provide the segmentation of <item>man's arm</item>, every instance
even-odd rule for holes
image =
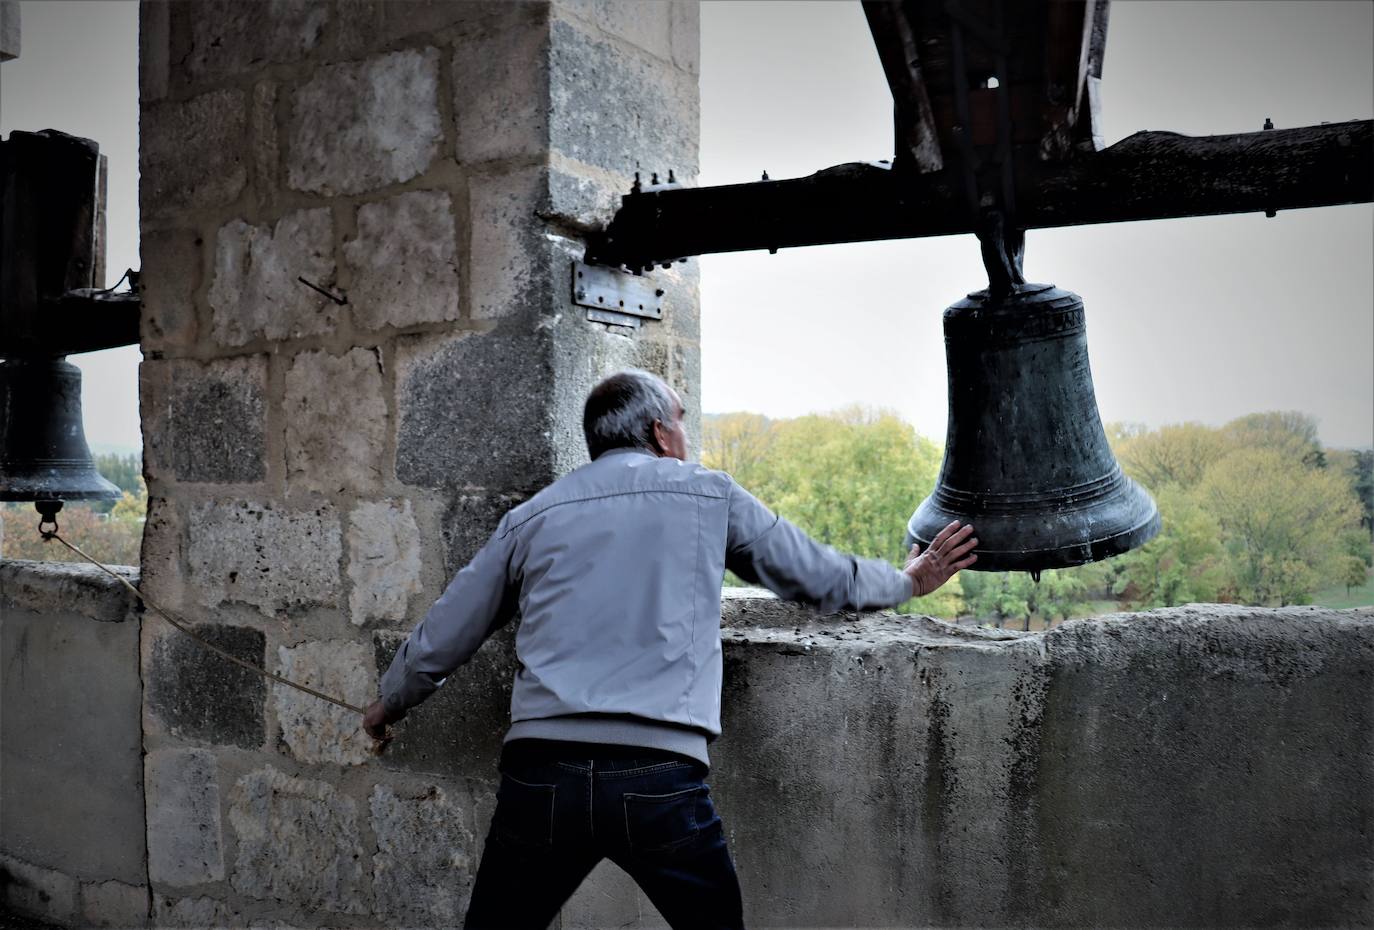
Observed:
[[[508,572],[515,535],[505,533],[506,523],[504,517],[493,535],[467,566],[460,570],[397,652],[381,683],[381,698],[369,707],[363,723],[365,731],[376,739],[384,739],[386,726],[403,718],[408,710],[430,696],[455,669],[467,662],[489,635],[506,623],[515,614],[518,592]]]
[[[971,538],[972,527],[953,524],[941,531],[924,555],[914,546],[905,570],[900,571],[883,561],[842,553],[814,541],[794,524],[776,515],[737,483],[731,487],[726,566],[746,581],[764,585],[783,598],[814,605],[824,611],[869,609],[893,606],[913,597],[932,593],[957,571],[973,563],[976,539]]]

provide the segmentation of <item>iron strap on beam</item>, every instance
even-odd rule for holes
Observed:
[[[1374,121],[1367,120],[1238,134],[1194,137],[1165,132],[1139,132],[1101,151],[1053,164],[1025,155],[1017,160],[1017,223],[1025,229],[1208,215],[1274,211],[1374,201]],[[586,262],[639,269],[693,255],[850,242],[974,233],[958,179],[949,170],[923,175],[895,171],[880,164],[858,163],[830,168],[802,178],[700,188],[669,189],[628,195],[607,229],[589,240]]]

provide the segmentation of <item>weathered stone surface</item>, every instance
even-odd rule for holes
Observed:
[[[616,172],[628,179],[636,170],[657,171],[664,176],[671,167],[679,179],[689,181],[696,176],[699,111],[696,78],[648,57],[630,53],[604,39],[590,35],[569,22],[557,18],[550,24],[550,88],[553,103],[548,134],[551,148],[584,163]]]
[[[81,888],[81,911],[83,927],[131,928],[148,926],[149,908],[148,887],[113,881],[84,883]]]
[[[173,736],[255,749],[263,745],[265,734],[263,709],[265,688],[262,678],[212,653],[175,630],[165,630],[152,646],[150,667],[145,679],[146,705]],[[194,628],[198,635],[234,656],[261,667],[264,660],[265,637],[259,630],[203,623]]]
[[[354,194],[406,181],[423,173],[440,150],[443,135],[438,107],[439,51],[428,48],[393,52],[363,62],[324,66],[292,95],[286,158],[288,182],[294,189],[327,195]]]
[[[66,924],[74,920],[78,914],[79,884],[75,879],[61,872],[37,867],[8,855],[0,854],[0,903],[19,912]]]
[[[444,789],[436,785],[419,793],[399,792],[386,784],[376,786],[370,800],[373,831],[377,839],[378,851],[372,858],[375,913],[404,926],[456,926],[464,913],[481,850],[466,826],[469,814],[452,803]]]
[[[185,886],[221,880],[225,875],[221,841],[220,801],[216,763],[213,753],[197,749],[153,750],[145,759],[148,837],[148,867],[151,880],[162,885]]]
[[[694,75],[700,75],[700,10],[699,3],[692,0],[672,0],[671,50],[674,63],[680,68]]]
[[[276,118],[278,99],[278,87],[275,82],[263,81],[254,85],[250,117],[254,142],[253,151],[253,172],[251,184],[260,202],[269,202],[277,193],[279,186],[278,178],[280,159],[280,149]]]
[[[535,491],[552,479],[551,452],[546,427],[546,394],[552,388],[549,367],[541,361],[548,349],[544,333],[510,329],[448,338],[407,340],[398,349],[397,398],[397,477],[406,484],[434,488],[471,486],[519,491]]]
[[[1360,829],[1374,816],[1366,799],[1373,755],[1374,611],[1270,610],[1209,605],[1069,623],[1043,634],[991,633],[918,618],[866,615],[856,622],[808,620],[774,599],[746,604],[766,617],[760,625],[725,631],[724,738],[713,747],[713,788],[731,834],[751,922],[878,925],[1247,926],[1274,920],[1278,901],[1287,925],[1359,925],[1374,915],[1366,879],[1374,856]],[[769,838],[785,828],[794,837],[783,856]],[[818,850],[848,849],[842,864]],[[762,785],[758,773],[786,773]]]
[[[629,194],[629,187],[618,174],[592,169],[556,154],[552,159],[553,167],[548,174],[547,207],[541,203],[539,213],[566,226],[585,231],[606,228],[623,202],[623,195]]]
[[[265,474],[265,401],[267,370],[267,356],[248,356],[201,362],[190,360],[145,360],[140,367],[144,405],[147,466],[151,474],[189,482],[242,483],[263,481]]]
[[[496,770],[505,733],[509,727],[511,686],[518,664],[514,650],[514,625],[497,632],[468,663],[449,677],[444,685],[421,705],[410,710],[405,721],[395,728],[395,738],[379,761],[382,766],[435,775],[460,776],[488,780]],[[385,673],[407,633],[378,630],[374,635],[376,665],[379,676]]]
[[[293,756],[303,761],[359,765],[368,761],[371,741],[361,729],[358,714],[275,682],[272,686],[275,709],[284,742]],[[277,674],[363,708],[376,698],[378,685],[372,652],[365,644],[334,641],[311,641],[292,647],[279,647]]]
[[[153,926],[159,930],[236,930],[246,925],[240,913],[227,902],[206,896],[177,899],[156,893],[153,897],[154,912]]]
[[[237,837],[237,858],[231,881],[235,891],[254,899],[286,899],[304,910],[359,914],[367,911],[363,887],[363,850],[360,840],[356,805],[325,782],[292,777],[269,767],[244,775],[231,792],[230,820]]]
[[[381,358],[378,349],[356,348],[339,357],[322,350],[298,353],[287,370],[283,411],[286,421],[286,452],[289,480],[293,487],[324,492],[365,490],[374,487],[382,478],[382,457],[387,429],[387,410],[382,388]]]
[[[269,614],[298,607],[337,604],[341,586],[339,568],[342,546],[339,519],[331,505],[323,504],[311,511],[285,511],[268,504],[243,501],[201,503],[193,506],[190,518],[191,535],[187,563],[193,585],[204,605],[213,607],[228,600],[252,604]]]
[[[194,600],[187,592],[187,574],[182,567],[183,533],[182,519],[176,504],[164,496],[166,484],[154,475],[148,479],[150,493],[141,552],[142,567],[138,584],[140,590],[165,608],[179,608],[189,605]]]
[[[513,496],[492,494],[459,494],[452,499],[443,517],[441,532],[445,555],[446,581],[463,568],[487,541],[503,515],[523,498]]]
[[[185,101],[164,100],[141,108],[140,128],[140,209],[145,219],[174,210],[222,206],[233,202],[244,188],[247,176],[247,106],[242,91],[230,89],[213,91]]]
[[[450,195],[442,191],[412,191],[375,203],[366,204],[358,209],[357,236],[343,244],[343,255],[353,275],[348,297],[355,322],[368,329],[457,319],[459,312],[459,283],[454,218]]]
[[[94,565],[71,562],[40,562],[12,559],[0,560],[0,607],[7,611],[23,611],[43,615],[58,613],[73,614],[95,621],[119,623],[129,619],[136,606],[136,597],[119,582]],[[115,572],[137,587],[139,583],[139,571],[132,567],[113,566]]]
[[[409,598],[421,591],[420,534],[413,515],[410,500],[363,501],[350,512],[347,536],[349,558],[348,575],[351,586],[349,605],[350,621],[359,625],[375,620],[392,621],[406,620]]]
[[[595,26],[608,35],[619,38],[659,58],[672,59],[671,29],[675,2],[644,3],[639,0],[556,0],[555,9],[561,14],[571,14]]]
[[[22,48],[19,7],[17,2],[10,2],[0,3],[0,61],[7,61],[19,56]]]
[[[167,94],[170,75],[170,12],[165,4],[147,6],[140,10],[138,67],[139,71],[139,100],[145,105],[164,98]]]
[[[213,338],[222,345],[240,346],[254,339],[282,340],[331,331],[337,323],[337,305],[299,281],[300,276],[324,288],[332,286],[334,273],[331,211],[321,208],[290,213],[269,229],[234,219],[219,230],[216,239],[215,270],[209,294]]]
[[[292,0],[271,0],[264,4],[245,4],[238,0],[208,0],[199,4],[173,4],[173,23],[189,31],[190,47],[181,64],[187,75],[200,80],[246,73],[261,68],[266,63],[296,61],[318,47],[330,17],[332,4],[302,3]]]
[[[561,927],[565,930],[599,930],[610,927],[621,928],[641,928],[647,925],[641,910],[641,894],[637,885],[629,875],[609,860],[603,860],[587,877],[560,911]],[[653,906],[644,902],[651,911]]]
[[[535,312],[547,298],[551,280],[547,252],[541,245],[544,226],[538,215],[540,205],[547,200],[548,172],[543,169],[525,169],[508,174],[482,177],[472,183],[470,191],[470,273],[471,315],[476,319],[493,319]]]
[[[345,0],[335,21],[334,46],[338,53],[349,58],[359,57],[403,39],[433,33],[456,34],[460,37],[479,32],[499,31],[513,21],[529,17],[542,4],[525,2],[513,3],[508,0],[466,0],[457,3],[452,0],[408,0],[400,4],[387,0]]]
[[[117,879],[138,883],[143,877],[145,861],[140,719],[139,624],[135,615],[130,622],[94,622],[50,598],[67,585],[58,584],[34,597],[12,589],[9,582],[22,574],[46,574],[56,564],[2,561],[0,569],[5,594],[0,599],[0,778],[0,852],[38,867],[56,869],[80,879]],[[122,589],[107,589],[113,604],[123,603]],[[89,590],[75,599],[88,600],[94,593]]]
[[[170,229],[161,231],[144,231],[140,238],[141,270],[140,278],[141,324],[140,340],[144,352],[183,352],[193,345],[198,333],[195,294],[201,279],[201,238],[194,230]]]
[[[548,28],[545,11],[530,10],[534,14],[511,23],[508,28],[460,37],[456,42],[452,63],[458,161],[468,163],[521,156],[540,157],[547,151],[549,130]]]
[[[671,365],[667,381],[678,393],[685,408],[684,419],[688,433],[689,447],[701,450],[701,415],[702,411],[700,394],[701,376],[701,353],[698,343],[677,341],[670,352]]]

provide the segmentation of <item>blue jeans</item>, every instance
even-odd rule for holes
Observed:
[[[603,858],[608,858],[632,876],[672,928],[743,928],[739,883],[705,779],[706,765],[666,753],[631,748],[524,740],[510,743],[502,759],[497,805],[480,863],[465,924],[466,930],[497,928],[544,929],[583,880]]]

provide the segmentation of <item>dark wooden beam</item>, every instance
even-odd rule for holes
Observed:
[[[1102,151],[1059,163],[1043,163],[1032,153],[1022,153],[1016,164],[1018,224],[1026,229],[1205,215],[1272,211],[1374,201],[1374,120],[1230,135],[1192,137],[1164,132],[1140,132]],[[607,230],[588,241],[587,262],[641,268],[689,256],[722,252],[970,233],[975,224],[951,170],[914,176],[867,163],[830,168],[804,178],[712,187],[671,189],[628,195]]]
[[[894,100],[894,119],[899,170],[906,160],[920,173],[939,172],[944,166],[935,120],[921,71],[915,32],[899,0],[864,0],[862,5]]]

